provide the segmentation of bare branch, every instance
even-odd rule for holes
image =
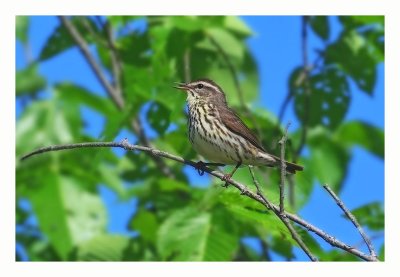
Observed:
[[[164,151],[144,146],[130,144],[126,139],[121,142],[98,142],[80,143],[65,145],[59,145],[46,147],[38,149],[21,157],[21,160],[24,160],[35,155],[47,152],[71,149],[92,147],[117,147],[132,151],[137,150],[145,152],[151,155],[165,158],[197,168],[197,162],[191,161]],[[376,257],[366,254],[361,251],[350,246],[340,241],[296,215],[285,211],[282,213],[288,219],[300,225],[309,231],[313,232],[331,245],[335,247],[339,248],[360,258],[367,261],[377,261]],[[227,182],[239,190],[243,196],[244,195],[260,203],[268,209],[271,209],[276,214],[280,214],[280,208],[265,198],[262,194],[255,193],[248,189],[247,186],[232,179],[228,179]],[[201,169],[209,174],[222,180],[224,179],[225,174],[219,171],[214,170],[206,166]]]
[[[357,229],[367,246],[370,252],[370,256],[377,258],[377,256],[374,248],[372,244],[371,240],[364,231],[362,227],[358,222],[354,215],[348,210],[344,204],[334,192],[327,184],[323,185],[323,186],[328,193],[330,194],[337,204],[344,212],[346,215]]]
[[[281,171],[279,188],[280,190],[280,213],[282,214],[284,211],[284,198],[285,190],[284,192],[285,182],[286,172],[285,153],[285,148],[287,137],[287,132],[289,127],[291,123],[289,122],[286,127],[285,130],[284,134],[279,142],[281,150],[280,163],[280,173]]]
[[[104,26],[106,33],[108,45],[109,50],[110,48],[112,69],[113,74],[113,78],[114,88],[118,94],[122,97],[121,82],[121,78],[122,64],[118,56],[118,51],[117,53],[116,49],[113,36],[113,32],[111,26],[109,22],[106,22],[105,26]]]
[[[89,48],[86,42],[72,23],[64,16],[59,16],[62,23],[66,28],[74,40],[82,54],[85,57],[93,71],[94,71],[95,75],[106,90],[107,93],[111,98],[120,110],[124,105],[124,101],[120,95],[115,90],[111,85],[104,74],[100,66],[96,60],[90,52]]]

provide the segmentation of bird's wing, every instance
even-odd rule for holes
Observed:
[[[219,115],[221,120],[226,127],[231,131],[236,134],[241,136],[247,140],[251,143],[256,147],[265,152],[265,150],[257,138],[253,133],[245,124],[239,117],[235,112],[228,107],[219,107]]]

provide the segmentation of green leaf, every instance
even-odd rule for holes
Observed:
[[[121,178],[120,178],[118,170],[116,170],[114,166],[107,165],[104,163],[97,163],[96,167],[98,168],[98,172],[100,173],[102,182],[118,194],[121,198],[123,197],[125,193],[125,189],[122,182]]]
[[[351,121],[347,122],[340,126],[336,132],[335,135],[336,140],[341,142],[349,146],[359,145],[377,156],[383,159],[384,157],[384,131],[381,129],[370,124],[366,122],[358,121]]]
[[[335,63],[346,73],[350,75],[360,89],[372,96],[376,81],[376,66],[378,62],[376,58],[374,47],[367,41],[366,37],[354,30],[349,31],[344,31],[336,42],[330,45],[329,46],[326,51],[326,64],[331,64]]]
[[[217,208],[213,210],[210,232],[209,236],[207,237],[205,254],[203,260],[206,261],[228,261],[232,260],[235,252],[239,245],[239,237],[238,228],[235,223],[229,217],[229,212],[223,209]]]
[[[120,112],[115,106],[109,99],[95,93],[91,92],[85,88],[71,83],[63,82],[65,83],[59,83],[55,85],[55,91],[62,101],[66,101],[78,106],[80,105],[84,105],[90,108],[99,112],[108,117],[116,117]]]
[[[334,67],[326,67],[324,71],[316,73],[310,77],[310,91],[308,91],[306,85],[300,86],[296,86],[295,81],[299,73],[298,69],[292,73],[291,82],[292,80],[291,87],[295,94],[295,108],[296,116],[300,119],[302,123],[312,127],[319,125],[324,125],[330,129],[334,129],[340,125],[344,119],[350,104],[350,91],[346,76],[343,72]]]
[[[27,95],[34,94],[35,94],[46,87],[46,79],[41,76],[38,72],[38,67],[35,63],[23,69],[16,72],[16,95],[19,96],[29,94]]]
[[[109,22],[110,22],[113,27],[116,28],[120,27],[124,27],[130,23],[136,20],[140,20],[146,18],[142,16],[118,16],[112,15],[114,16],[106,16],[108,21]]]
[[[294,258],[295,258],[295,256],[293,252],[293,244],[288,240],[277,237],[273,240],[271,245],[270,245],[272,250],[277,253],[290,260]]]
[[[360,27],[366,25],[377,25],[381,28],[384,28],[384,16],[339,16],[340,21],[345,27],[350,29]]]
[[[29,17],[27,16],[16,16],[16,38],[22,42],[22,43],[26,43],[28,40],[28,35],[29,21]]]
[[[368,204],[367,204],[360,207],[352,210],[352,213],[356,218],[360,225],[367,226],[367,227],[372,230],[379,231],[384,229],[384,211],[383,204],[380,202],[373,202]]]
[[[225,27],[230,30],[241,36],[246,37],[253,35],[253,32],[240,17],[236,16],[226,16],[224,22]]]
[[[242,61],[242,60],[244,56],[244,43],[242,42],[229,32],[225,29],[221,28],[211,28],[206,30],[207,35],[218,44],[218,47],[214,46],[213,46],[215,49],[222,48],[225,53],[232,58],[234,58],[238,60],[238,61]],[[202,45],[200,42],[197,46]],[[213,42],[212,45],[214,45]]]
[[[63,52],[76,45],[68,30],[64,25],[60,23],[49,37],[40,53],[39,58],[42,61],[49,59]],[[91,32],[97,33],[97,29],[94,23],[86,17],[79,16],[69,19],[72,23],[80,34],[86,41],[88,44],[93,43],[94,39]]]
[[[321,128],[317,128],[309,131],[308,145],[309,145],[311,152],[311,162],[312,170],[321,184],[329,184],[336,191],[340,191],[342,183],[347,173],[347,167],[349,160],[349,154],[345,147],[339,142],[332,139],[331,135]]]
[[[131,222],[132,229],[137,231],[141,234],[140,235],[144,240],[153,244],[156,244],[157,238],[157,233],[159,225],[158,220],[155,214],[149,211],[142,209],[144,210],[139,210],[133,218]]]
[[[379,251],[379,257],[378,257],[380,261],[384,261],[385,259],[385,247],[383,244]]]
[[[75,129],[80,127],[73,125],[74,119],[68,116],[78,116],[79,112],[75,109],[64,110],[62,109],[58,109],[57,101],[54,99],[43,101],[39,101],[35,102],[25,109],[23,113],[16,123],[16,137],[17,141],[16,150],[16,154],[20,155],[36,148],[54,144],[67,143],[73,141]]]
[[[259,230],[265,235],[270,234],[274,236],[280,236],[284,235],[290,238],[290,233],[280,220],[276,216],[272,211],[268,211],[264,206],[257,202],[251,199],[241,196],[239,192],[231,190],[227,190],[220,194],[219,198],[219,202],[229,211],[230,211],[233,217],[236,220],[257,228],[261,228],[263,230]],[[267,196],[274,203],[274,199],[278,197],[277,192],[275,196]]]
[[[169,108],[157,101],[158,102],[152,102],[148,111],[146,115],[149,123],[160,135],[163,135],[167,129],[169,127],[170,123],[169,117],[171,112]]]
[[[74,246],[93,237],[97,234],[105,230],[106,222],[106,217],[105,210],[99,197],[98,196],[84,191],[75,183],[78,181],[71,178],[64,177],[49,171],[45,177],[41,178],[40,183],[30,194],[29,198],[32,204],[33,209],[38,220],[41,231],[45,234],[58,254],[62,259],[66,260]]]
[[[151,54],[150,49],[150,43],[151,39],[148,32],[141,33],[133,32],[126,36],[120,38],[115,42],[119,57],[121,61],[125,64],[140,67],[144,67],[150,65],[150,58]],[[105,52],[99,52],[105,55],[109,58],[110,56],[108,47]],[[109,62],[106,64],[110,64]]]
[[[169,16],[163,18],[165,25],[169,28],[176,28],[182,30],[186,32],[194,32],[202,30],[206,28],[220,26],[221,26],[225,17],[219,16]]]
[[[128,249],[129,243],[129,238],[119,235],[101,234],[96,236],[89,240],[82,243],[78,246],[76,256],[76,260],[81,261],[120,261],[124,260],[124,252]]]
[[[191,207],[186,208],[172,213],[161,225],[158,233],[157,246],[159,252],[163,260],[190,261],[202,261],[205,254],[206,246],[206,242],[211,226],[211,214],[197,210]]]
[[[325,40],[325,41],[329,39],[330,33],[330,29],[329,20],[327,16],[311,16],[309,19],[309,23],[312,29],[321,39]]]

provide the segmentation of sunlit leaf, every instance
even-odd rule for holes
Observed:
[[[28,39],[29,18],[28,16],[16,16],[16,38],[22,42],[22,43],[26,43]]]
[[[35,64],[33,64],[29,66],[16,72],[16,95],[19,96],[27,94],[29,95],[34,94],[45,88],[46,84],[46,80],[38,71],[38,66]]]
[[[254,33],[253,32],[246,24],[243,20],[236,16],[226,16],[225,19],[225,27],[230,30],[231,30],[239,35],[246,37],[251,35]]]
[[[124,253],[127,249],[129,245],[129,240],[127,237],[119,235],[101,234],[96,236],[89,240],[82,243],[78,246],[76,256],[76,260],[83,261],[120,261],[124,259]]]
[[[105,210],[98,196],[84,191],[77,186],[72,179],[59,176],[50,172],[47,176],[41,180],[42,184],[31,192],[30,199],[32,203],[33,209],[38,219],[41,230],[46,235],[57,252],[63,259],[67,259],[73,247],[77,244],[92,238],[95,235],[105,230],[106,218]]]
[[[217,49],[220,48],[229,56],[233,57],[241,61],[243,57],[244,53],[244,44],[229,32],[222,28],[209,28],[211,29],[207,29],[207,35],[212,38],[211,39],[215,41],[215,43],[219,46],[213,46],[217,48]]]
[[[189,206],[188,208],[174,212],[164,221],[160,227],[158,234],[158,250],[165,261],[166,260],[193,261],[198,261],[202,260],[205,254],[206,246],[206,242],[211,225],[211,215],[208,213],[199,211]]]

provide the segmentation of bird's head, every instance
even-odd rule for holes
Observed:
[[[200,101],[215,102],[222,102],[226,103],[225,95],[223,91],[216,83],[211,80],[207,79],[201,79],[186,83],[178,83],[175,88],[185,91],[187,94],[187,100],[189,105]]]

